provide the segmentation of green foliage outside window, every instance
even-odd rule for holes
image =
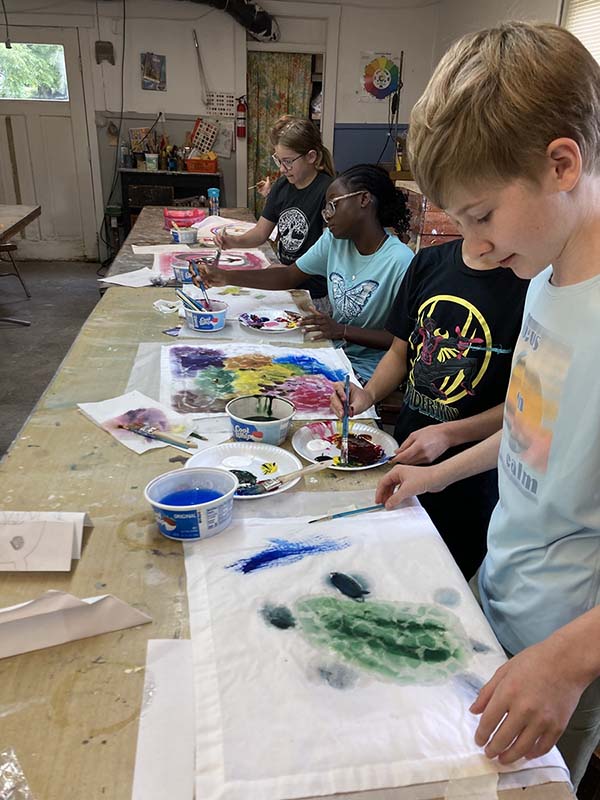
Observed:
[[[0,99],[33,100],[68,100],[68,95],[63,46],[58,44],[13,43],[10,49],[0,47]]]

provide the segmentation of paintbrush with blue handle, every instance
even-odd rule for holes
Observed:
[[[199,280],[199,287],[203,295],[204,303],[204,310],[208,311],[212,311],[212,308],[209,296],[208,296],[206,288],[199,271],[196,259],[188,259],[188,261],[192,267],[192,269]],[[220,257],[220,251],[218,251],[218,257]]]
[[[343,409],[342,427],[342,431],[340,451],[340,461],[341,465],[348,465],[348,438],[349,434],[350,390],[350,378],[348,373],[345,379],[344,389],[345,393]]]
[[[336,513],[309,520],[308,524],[324,521],[332,520],[346,517],[347,516],[369,512],[385,508],[384,504],[377,504],[370,506]]]

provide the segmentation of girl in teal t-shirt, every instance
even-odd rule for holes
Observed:
[[[403,193],[395,187],[385,170],[377,166],[364,164],[352,167],[341,174],[328,188],[323,216],[328,228],[314,246],[291,265],[258,270],[224,270],[200,264],[202,278],[206,286],[234,285],[269,290],[294,289],[305,281],[307,275],[321,275],[327,278],[328,295],[333,311],[331,316],[316,310],[303,318],[305,331],[316,333],[316,339],[331,339],[343,346],[359,378],[367,381],[394,338],[383,328],[403,277],[413,256],[413,252],[396,237],[388,234],[384,228],[392,226],[402,235],[408,228],[409,213]]]

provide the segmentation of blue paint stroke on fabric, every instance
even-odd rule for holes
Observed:
[[[224,360],[225,356],[222,351],[205,348],[186,346],[172,347],[170,351],[170,357],[173,371],[176,376],[183,377],[194,375],[203,370],[211,366],[221,368],[224,366]]]
[[[319,536],[303,541],[293,541],[277,538],[269,539],[270,544],[262,550],[247,558],[241,559],[225,567],[245,574],[259,570],[276,566],[287,565],[301,560],[305,557],[344,549],[350,546],[350,541],[346,539],[328,539]]]
[[[333,382],[344,380],[346,373],[343,369],[334,369],[329,367],[318,359],[308,355],[302,354],[290,354],[272,359],[274,363],[288,364],[300,367],[305,374],[323,375]]]

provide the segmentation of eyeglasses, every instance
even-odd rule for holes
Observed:
[[[282,168],[286,171],[289,171],[293,167],[294,162],[303,157],[304,153],[295,157],[284,158],[280,159],[276,154],[272,154],[272,158],[274,162],[278,168]]]
[[[340,200],[344,199],[361,194],[363,194],[364,190],[356,191],[355,192],[349,193],[333,198],[327,202],[321,213],[325,221],[327,221],[332,217],[333,217],[336,211],[336,205]]]

